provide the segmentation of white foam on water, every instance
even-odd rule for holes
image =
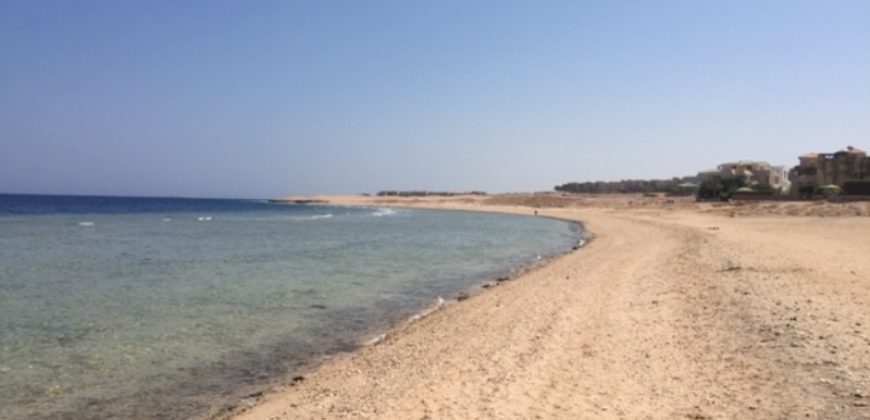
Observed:
[[[379,217],[395,215],[397,213],[394,209],[388,208],[378,208],[376,211],[371,214],[372,216]]]
[[[95,222],[89,221],[85,221],[77,223],[79,226],[88,227],[95,226]]]
[[[322,215],[316,215],[301,217],[297,217],[293,218],[293,220],[300,221],[306,221],[323,219],[327,219],[333,217],[333,215],[331,214],[324,214]]]
[[[437,296],[436,300],[433,306],[418,313],[411,317],[406,321],[406,325],[416,322],[428,316],[444,307],[446,302],[441,296]],[[373,342],[373,344],[376,344],[383,340],[383,338],[386,338],[384,334],[384,337],[380,339],[376,338],[378,341]]]

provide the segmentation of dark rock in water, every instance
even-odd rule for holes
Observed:
[[[461,294],[457,297],[457,301],[463,301],[468,299],[470,297],[466,294]]]
[[[310,308],[315,309],[325,310],[326,308],[326,306],[321,304],[314,304],[310,305]]]
[[[490,288],[491,286],[491,284],[490,284],[486,283],[488,284],[484,284],[483,283],[482,288],[487,289],[485,288]]]
[[[294,376],[292,379],[292,381],[295,385],[295,383],[299,383],[305,380],[305,377],[300,375],[298,376]]]
[[[497,282],[501,282],[508,281],[509,279],[509,277],[500,277],[496,279]]]

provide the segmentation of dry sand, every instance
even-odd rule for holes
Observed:
[[[439,311],[388,336],[382,343],[331,360],[298,383],[280,388],[235,415],[240,419],[686,419],[753,418],[870,419],[870,217],[790,217],[786,205],[757,212],[768,216],[745,217],[740,208],[693,204],[690,200],[639,197],[563,199],[556,196],[505,196],[386,200],[358,197],[329,197],[331,203],[393,205],[530,213],[536,207],[540,214],[583,221],[596,238],[590,244],[529,273]]]

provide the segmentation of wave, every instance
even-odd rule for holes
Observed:
[[[316,215],[301,217],[296,217],[292,219],[298,221],[316,220],[323,219],[327,219],[333,217],[333,215],[331,214],[323,214],[321,215]]]
[[[394,209],[388,208],[378,208],[376,211],[371,214],[372,216],[379,217],[395,215],[397,213]]]

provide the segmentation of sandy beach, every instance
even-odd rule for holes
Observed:
[[[612,197],[513,196],[432,198],[318,197],[333,204],[380,205],[538,214],[583,222],[595,238],[590,244],[510,281],[495,284],[463,301],[452,301],[425,318],[390,333],[383,341],[341,356],[232,412],[233,419],[720,419],[752,418],[870,419],[870,220],[868,203],[835,204],[789,203],[741,205],[697,204],[688,199],[624,196]]]

